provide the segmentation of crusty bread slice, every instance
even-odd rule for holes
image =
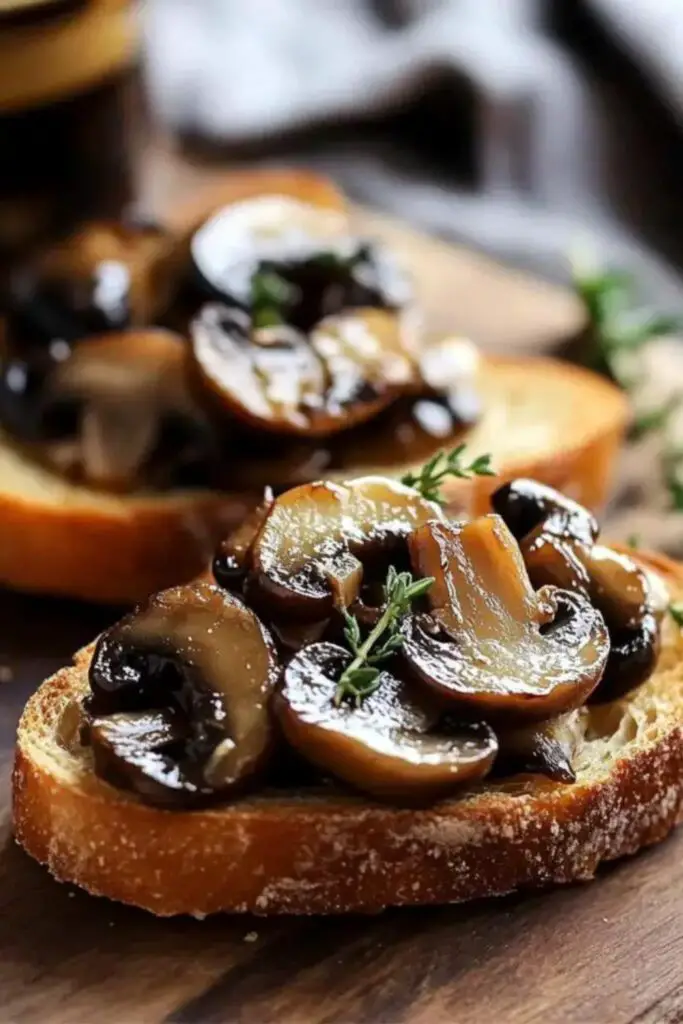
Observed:
[[[91,647],[79,652],[73,665],[47,680],[30,700],[20,722],[14,776],[14,817],[17,840],[58,879],[162,915],[187,913],[202,916],[213,912],[299,913],[374,912],[387,906],[451,902],[506,893],[515,889],[590,879],[601,862],[623,856],[664,838],[683,813],[683,634],[667,615],[664,625],[663,647],[655,675],[625,700],[573,712],[570,722],[577,782],[569,786],[526,776],[479,786],[424,810],[397,809],[332,789],[264,792],[217,809],[190,812],[156,810],[94,777],[87,753],[73,753],[59,742],[59,722],[67,703],[85,692]],[[672,596],[683,594],[683,568],[660,557],[643,560],[665,580]]]
[[[0,583],[27,591],[60,594],[102,602],[121,603],[137,601],[150,593],[192,578],[206,565],[219,539],[241,519],[258,494],[201,492],[139,493],[121,496],[75,485],[26,458],[19,448],[0,435],[0,521],[3,527],[0,548]],[[617,388],[586,371],[548,359],[485,357],[482,372],[483,419],[466,437],[474,455],[490,451],[500,477],[531,476],[555,486],[591,508],[599,507],[606,497],[615,458],[629,414],[626,399]],[[493,481],[480,477],[471,482],[452,481],[446,496],[454,503],[475,512],[484,509]],[[363,466],[358,472],[350,465],[345,475],[376,471],[400,475],[414,466]]]

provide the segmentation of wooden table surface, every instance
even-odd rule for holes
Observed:
[[[73,1022],[233,1021],[254,1024],[319,1024],[377,1022],[484,1024],[535,1022],[546,1024],[683,1021],[683,834],[632,860],[609,868],[592,884],[464,906],[389,912],[377,917],[274,920],[220,917],[201,922],[181,919],[163,920],[60,886],[16,847],[11,836],[8,786],[14,730],[22,704],[36,685],[116,615],[113,611],[0,594],[0,744],[2,828],[0,852],[0,1021]],[[471,332],[490,346],[539,347],[576,325],[576,309],[564,294],[469,255],[374,219],[371,226],[390,233],[415,261],[433,324]],[[167,183],[172,197],[179,183]]]

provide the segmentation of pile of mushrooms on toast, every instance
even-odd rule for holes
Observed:
[[[448,473],[491,472],[486,456],[466,466],[462,448],[430,461],[423,472],[400,483],[380,477],[362,477],[339,484],[320,482],[296,487],[277,497],[267,490],[263,501],[219,547],[210,577],[154,596],[99,637],[89,671],[90,691],[78,711],[80,745],[91,753],[94,772],[105,781],[163,807],[191,807],[233,799],[254,786],[337,783],[379,799],[413,806],[437,800],[490,776],[534,774],[561,785],[573,782],[571,716],[588,701],[609,701],[641,683],[652,670],[658,651],[660,617],[649,579],[632,558],[598,544],[598,528],[589,513],[559,493],[526,480],[513,480],[493,493],[492,512],[467,522],[450,520],[439,500],[439,484]]]
[[[233,203],[215,212],[188,237],[145,221],[93,222],[15,270],[0,303],[0,427],[31,457],[72,480],[101,489],[119,491],[196,487],[250,491],[267,483],[279,489],[312,479],[329,469],[340,468],[354,450],[361,453],[370,436],[388,452],[384,461],[415,462],[469,426],[477,417],[475,349],[461,338],[426,342],[413,299],[409,280],[388,251],[351,234],[347,215],[285,196],[263,195]]]

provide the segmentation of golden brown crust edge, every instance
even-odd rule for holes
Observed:
[[[34,741],[46,728],[82,682],[91,649],[79,653],[75,668],[62,669],[30,699],[20,725],[13,781],[15,830],[19,843],[58,879],[162,915],[249,911],[257,914],[371,912],[390,906],[446,903],[504,894],[517,889],[590,879],[601,862],[619,858],[664,838],[683,814],[683,679],[679,670],[682,645],[679,637],[651,685],[656,688],[657,732],[625,757],[617,758],[607,774],[569,786],[533,781],[485,786],[467,796],[423,810],[396,809],[357,798],[325,794],[295,798],[276,795],[254,798],[218,811],[161,812],[118,793],[86,772],[74,781]],[[683,568],[658,557],[650,563],[681,591]]]

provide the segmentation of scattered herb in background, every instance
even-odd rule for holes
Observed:
[[[679,627],[683,627],[683,602],[672,602],[668,608],[669,613],[674,621]]]
[[[676,511],[683,511],[683,449],[675,447],[669,447],[664,450],[662,457],[662,471],[664,483],[670,499],[670,507]]]
[[[634,550],[640,549],[641,543],[641,539],[639,534],[634,533],[630,535],[626,540],[627,546]]]
[[[658,407],[635,415],[629,434],[631,440],[640,440],[653,433],[663,432],[668,426],[672,416],[681,406],[683,402],[683,395],[677,393],[671,396]]]
[[[589,325],[590,342],[585,361],[589,367],[610,377],[627,390],[631,390],[638,380],[625,372],[623,364],[623,356],[636,354],[654,339],[683,332],[683,318],[657,314],[650,311],[635,309],[633,303],[634,283],[632,277],[624,272],[582,267],[575,261],[573,268],[574,288],[584,307]]]
[[[465,465],[463,457],[466,449],[466,444],[461,444],[449,452],[439,451],[426,463],[417,474],[409,473],[400,478],[402,483],[415,489],[425,498],[443,504],[444,502],[441,493],[442,484],[450,477],[466,479],[476,476],[496,476],[491,466],[491,454],[480,455],[470,463]]]
[[[339,707],[343,700],[350,700],[357,706],[378,688],[381,671],[377,666],[401,648],[403,639],[398,629],[402,618],[409,612],[412,602],[427,592],[434,582],[432,577],[415,580],[409,572],[397,573],[394,567],[390,565],[384,587],[385,606],[382,616],[363,642],[360,627],[357,620],[344,609],[343,613],[346,623],[344,634],[353,659],[340,678],[335,691],[334,704]]]

